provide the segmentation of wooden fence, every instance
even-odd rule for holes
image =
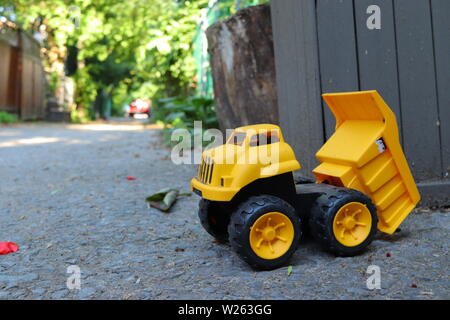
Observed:
[[[396,114],[401,130],[401,138],[405,152],[426,204],[450,204],[450,18],[450,1],[446,0],[271,0],[280,122],[286,132],[286,136],[304,165],[305,172],[309,172],[317,164],[313,154],[334,131],[334,118],[320,99],[320,93],[377,89]],[[370,29],[366,23],[372,13],[367,9],[373,5],[379,6],[381,15],[381,29]]]
[[[33,38],[17,29],[10,27],[3,23],[0,23],[0,110],[16,114],[23,120],[34,119],[43,119],[46,113],[45,104],[45,76],[40,57],[40,46]]]

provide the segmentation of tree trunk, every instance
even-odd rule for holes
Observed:
[[[273,42],[270,9],[270,5],[262,5],[247,8],[239,11],[227,20],[221,21],[208,28],[207,35],[211,57],[212,72],[214,83],[216,109],[221,129],[223,130],[245,125],[261,123],[278,123],[278,115]]]

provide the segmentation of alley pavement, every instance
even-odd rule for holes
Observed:
[[[400,231],[392,235],[379,234],[364,254],[350,258],[338,258],[322,251],[313,240],[305,237],[288,265],[273,271],[256,272],[239,259],[228,244],[218,244],[201,228],[197,216],[198,197],[193,195],[180,198],[168,214],[147,206],[145,197],[163,188],[176,187],[182,192],[189,192],[189,182],[196,172],[195,165],[174,165],[170,158],[170,149],[162,145],[159,127],[146,124],[146,120],[126,120],[83,125],[35,123],[0,127],[0,241],[14,241],[21,247],[18,252],[0,256],[0,299],[450,299],[449,245],[450,211],[422,209],[413,212],[402,225]],[[379,267],[381,289],[368,290],[367,284],[370,266]],[[74,270],[81,272],[80,288],[69,289],[73,283]],[[292,273],[288,274],[288,266],[292,266]]]

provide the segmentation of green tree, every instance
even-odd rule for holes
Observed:
[[[26,0],[7,1],[2,7],[11,7],[14,14],[16,23],[26,30],[45,34],[46,58],[47,65],[65,62],[66,72],[76,80],[76,102],[81,106],[89,108],[98,92],[106,89],[117,105],[123,103],[134,97],[144,96],[151,97],[165,97],[192,94],[191,86],[195,70],[195,63],[192,57],[192,41],[201,8],[207,4],[208,0],[177,1],[173,0],[48,0],[44,1]]]

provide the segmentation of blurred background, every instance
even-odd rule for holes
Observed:
[[[145,104],[150,108],[163,104],[170,104],[173,112],[155,113],[155,121],[172,122],[180,127],[190,122],[189,115],[197,117],[202,116],[211,124],[215,124],[212,99],[213,91],[205,31],[212,24],[235,13],[238,9],[267,2],[263,0],[169,0],[131,0],[127,1],[77,0],[69,1],[57,0],[39,1],[27,0],[1,1],[0,3],[0,65],[2,72],[0,79],[0,106],[2,122],[13,121],[17,118],[24,120],[45,119],[59,121],[85,122],[93,119],[138,114],[148,114],[147,107],[135,109],[136,105]],[[204,108],[208,112],[195,112],[195,108]]]

